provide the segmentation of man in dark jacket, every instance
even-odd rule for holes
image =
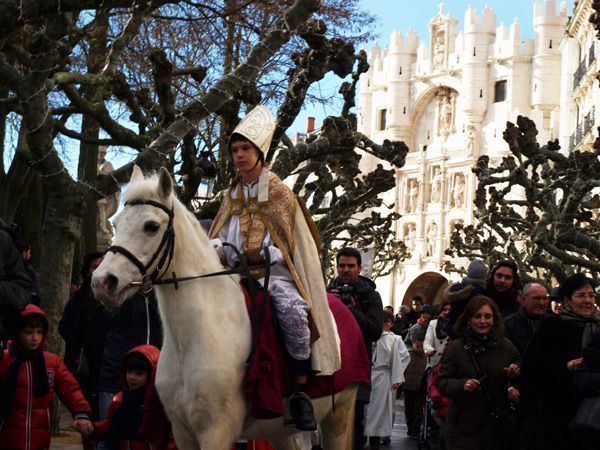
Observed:
[[[518,266],[514,261],[508,260],[503,260],[498,262],[491,272],[487,282],[486,295],[494,300],[499,309],[503,319],[518,310],[519,303],[517,301],[517,296],[521,286],[518,271]]]
[[[101,363],[103,358],[105,338],[110,326],[110,318],[107,309],[94,296],[91,286],[91,275],[101,262],[104,254],[100,252],[92,252],[84,256],[81,273],[83,280],[81,287],[73,294],[65,306],[63,315],[59,322],[59,332],[65,341],[65,350],[64,361],[71,372],[75,375],[92,407],[94,418],[98,418],[98,394],[97,387]]]
[[[518,297],[520,304],[518,311],[508,316],[505,320],[505,335],[515,345],[522,359],[532,337],[546,315],[549,301],[548,291],[543,282],[538,280],[526,283]],[[520,427],[519,433],[522,449],[531,449],[535,440],[535,423],[534,416],[535,400],[531,394],[536,391],[522,380],[518,385],[522,393],[518,410]]]
[[[15,318],[19,313],[30,301],[32,292],[31,283],[12,238],[4,229],[8,226],[0,218],[0,342],[6,340],[11,332],[8,328],[16,322]]]
[[[353,248],[344,248],[336,254],[338,276],[329,290],[346,304],[354,316],[362,333],[368,355],[370,361],[372,356],[372,344],[378,340],[383,330],[383,304],[380,296],[375,289],[375,283],[371,280],[360,275],[361,267],[361,255],[359,251]],[[369,403],[370,386],[366,385],[360,387],[356,403],[355,420],[355,448],[362,448],[366,440],[363,433],[364,406]]]
[[[506,335],[518,349],[522,358],[530,340],[541,321],[547,312],[549,298],[547,290],[542,281],[533,281],[526,284],[518,296],[520,304],[517,312],[506,317],[505,322]]]

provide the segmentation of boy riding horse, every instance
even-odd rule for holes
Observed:
[[[232,247],[222,246],[223,241],[234,245],[245,256],[252,276],[263,285],[265,277],[265,251],[269,251],[270,271],[268,290],[278,321],[282,329],[285,347],[290,358],[290,370],[294,378],[295,393],[290,399],[290,410],[297,429],[310,432],[317,427],[310,398],[305,394],[307,378],[312,369],[320,375],[331,375],[341,367],[339,345],[336,327],[328,306],[324,281],[319,262],[317,230],[308,213],[292,192],[269,168],[265,161],[265,153],[269,148],[276,124],[268,109],[258,105],[237,126],[229,141],[229,153],[239,173],[224,198],[209,234],[225,265],[235,267],[241,263]]]

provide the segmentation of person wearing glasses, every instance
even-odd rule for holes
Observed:
[[[505,319],[506,337],[510,339],[518,350],[521,355],[524,355],[527,346],[537,328],[540,324],[542,318],[546,315],[549,301],[548,292],[543,282],[536,280],[527,283],[519,293],[517,299],[520,304],[517,312],[510,315]]]
[[[565,450],[573,448],[573,442],[568,430],[569,424],[575,415],[581,399],[574,388],[573,381],[574,373],[583,361],[583,349],[587,347],[593,334],[600,330],[600,316],[595,307],[595,282],[583,273],[578,273],[564,280],[559,287],[563,306],[560,315],[551,315],[543,319],[533,336],[525,352],[522,369],[522,400],[532,407],[529,419],[535,423],[533,435],[520,447],[549,450]]]

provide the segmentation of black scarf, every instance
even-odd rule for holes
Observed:
[[[437,320],[436,328],[435,330],[437,339],[442,340],[448,337],[450,329],[450,322],[448,318],[444,318],[440,316]]]
[[[594,312],[589,318],[576,313],[568,302],[562,309],[560,315],[560,319],[575,326],[583,328],[581,348],[586,348],[592,337],[596,332],[600,331],[600,315],[598,312]]]
[[[50,392],[43,350],[39,349],[33,350],[19,350],[13,346],[8,349],[14,357],[7,370],[6,377],[3,381],[0,397],[0,419],[8,419],[12,412],[14,405],[19,373],[22,362],[31,361],[33,372],[33,393],[35,398],[42,397]]]
[[[475,343],[484,347],[495,346],[497,341],[497,331],[493,328],[487,333],[484,334],[474,331],[471,326],[467,324],[464,332],[467,338]]]
[[[124,391],[122,403],[116,409],[110,425],[108,444],[111,449],[118,449],[119,442],[122,440],[139,440],[139,431],[141,427],[144,415],[144,409],[145,387]]]

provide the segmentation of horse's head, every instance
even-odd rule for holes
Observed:
[[[124,194],[124,209],[114,218],[115,234],[113,243],[101,264],[94,272],[92,278],[92,286],[95,297],[110,307],[119,307],[124,300],[137,292],[142,280],[156,275],[156,271],[169,264],[169,252],[173,243],[173,207],[175,200],[173,193],[173,182],[168,172],[162,167],[158,176],[145,178],[138,166],[134,166],[130,182]]]

